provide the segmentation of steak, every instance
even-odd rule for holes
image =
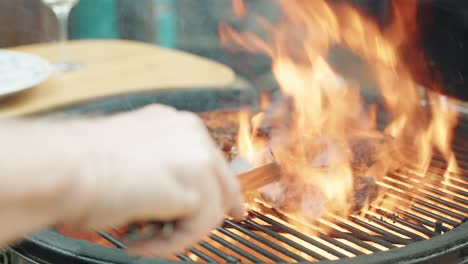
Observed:
[[[348,140],[347,144],[352,154],[352,158],[350,164],[353,170],[353,177],[352,190],[347,198],[349,201],[347,211],[351,213],[355,213],[361,210],[378,197],[378,186],[376,181],[392,168],[385,162],[393,150],[392,146],[393,140],[391,137],[381,136],[383,137],[365,138],[357,138]],[[315,183],[312,175],[306,180],[298,178],[294,175],[288,176],[286,171],[286,175],[278,182],[267,186],[259,190],[259,197],[267,204],[285,213],[299,213],[309,219],[314,219],[320,215],[327,206],[326,199],[319,186]],[[332,156],[339,155],[338,148],[329,147],[322,150],[310,161],[310,167],[327,173],[328,165]]]
[[[349,200],[351,201],[349,210],[353,213],[359,211],[377,197],[378,186],[375,180],[383,176],[382,174],[396,168],[388,168],[398,163],[381,165],[382,160],[394,159],[399,155],[395,150],[394,141],[390,136],[382,136],[355,138],[350,139],[344,143],[348,145],[352,153],[351,165],[353,169],[353,185]],[[309,184],[286,175],[281,180],[260,189],[255,197],[277,209],[287,213],[293,213],[302,212],[307,218],[314,218],[322,211],[325,206],[323,197],[314,184]],[[236,155],[235,149],[239,123],[239,112],[235,110],[219,110],[199,114],[216,143],[223,151],[227,160],[231,161]],[[310,162],[312,167],[320,167],[326,169],[329,157],[333,155],[324,148],[317,154],[317,150]],[[271,126],[260,129],[257,137],[269,137]],[[317,140],[317,148],[321,148],[321,140]]]
[[[324,196],[316,185],[299,181],[280,181],[259,189],[258,193],[261,200],[276,209],[285,213],[299,213],[303,216],[309,219],[314,219],[319,216],[324,211],[326,204]],[[378,193],[378,186],[372,177],[359,177],[354,177],[352,192],[348,198],[350,202],[347,209],[351,213],[356,213],[362,209],[376,198]]]

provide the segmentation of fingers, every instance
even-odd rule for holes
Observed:
[[[223,197],[225,212],[226,213],[237,221],[241,220],[245,215],[245,208],[243,203],[244,199],[240,189],[239,183],[235,174],[231,170],[226,162],[220,153],[216,153],[215,158],[217,159],[216,166],[217,175],[217,179],[221,188]]]
[[[168,239],[155,239],[135,244],[130,246],[129,251],[131,254],[166,257],[178,251],[186,248],[192,245],[201,239],[210,232],[221,224],[223,220],[223,207],[220,199],[215,199],[221,195],[219,189],[213,187],[217,184],[215,179],[212,178],[206,182],[206,188],[210,191],[205,193],[207,201],[206,205],[200,209],[198,213],[187,219],[180,221],[176,226],[174,233]]]
[[[161,197],[157,194],[151,196],[151,201],[146,203],[150,206],[142,206],[143,210],[139,213],[140,217],[151,219],[155,218],[160,221],[173,221],[190,217],[198,211],[202,205],[201,202],[201,198],[198,192],[190,188],[184,187],[170,186],[169,184],[166,191],[161,193],[165,196]],[[158,211],[154,211],[156,207]]]
[[[205,136],[204,148],[210,151],[211,156],[210,161],[205,164],[208,166],[214,166],[215,174],[222,196],[225,212],[236,220],[241,220],[245,214],[245,209],[243,203],[243,197],[241,193],[239,184],[236,177],[230,169],[221,152],[211,138],[208,133],[202,121],[195,115],[189,112],[182,112],[186,117],[188,119],[192,119],[194,125],[206,131]]]
[[[245,211],[242,196],[237,178],[230,169],[221,152],[213,141],[201,119],[192,113],[186,112],[179,112],[173,108],[160,105],[153,105],[138,110],[139,114],[136,119],[129,115],[120,123],[112,124],[117,128],[130,127],[138,133],[134,140],[116,160],[125,168],[117,170],[129,182],[118,182],[119,188],[130,191],[126,194],[133,199],[121,206],[132,208],[137,204],[141,205],[137,209],[125,210],[125,214],[131,214],[139,219],[156,219],[160,221],[177,221],[175,232],[169,239],[156,239],[132,246],[130,252],[136,254],[164,256],[191,245],[220,225],[226,213],[237,220],[243,219]],[[118,130],[120,134],[116,138],[120,140],[128,138],[126,131]],[[140,155],[127,155],[134,152]],[[116,152],[122,149],[118,148]]]
[[[128,253],[139,256],[156,257],[169,257],[179,251],[182,251],[197,242],[204,234],[197,235],[193,232],[187,232],[184,230],[178,230],[167,239],[155,239],[148,241],[140,243],[135,244],[128,248]]]
[[[176,113],[177,111],[176,109],[170,106],[161,104],[152,104],[154,105],[149,105],[135,111],[150,113],[149,114],[158,114],[172,113]]]
[[[168,239],[158,239],[158,238],[134,244],[129,247],[128,252],[132,254],[139,255],[150,256],[167,257],[179,251],[181,251],[193,245],[214,229],[220,224],[222,223],[222,213],[218,221],[214,221],[215,224],[207,225],[205,224],[213,222],[213,218],[209,219],[206,215],[197,217],[199,219],[191,219],[179,224],[173,234]]]
[[[128,248],[128,253],[139,256],[155,257],[153,256],[162,257],[168,257],[178,251],[182,250],[186,247],[190,246],[191,242],[186,242],[191,238],[184,232],[176,232],[168,239],[156,239],[145,242],[135,244]]]

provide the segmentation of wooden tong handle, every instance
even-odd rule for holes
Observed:
[[[276,162],[272,162],[262,166],[240,174],[239,173],[238,178],[241,188],[244,193],[249,192],[255,191],[260,188],[276,181],[280,178],[281,174],[281,170]]]

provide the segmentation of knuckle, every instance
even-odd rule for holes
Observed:
[[[153,104],[145,106],[141,109],[142,112],[151,113],[160,113],[162,112],[173,113],[177,111],[176,109],[170,106],[161,104]]]
[[[222,225],[224,221],[224,211],[222,207],[220,205],[214,213],[213,222],[213,227],[211,228],[215,228],[218,227]]]
[[[214,165],[214,159],[210,152],[205,150],[202,150],[197,153],[193,159],[193,166],[199,169],[205,169],[203,170],[211,169]]]
[[[182,120],[188,124],[199,127],[204,127],[203,121],[194,113],[185,111],[179,113]]]

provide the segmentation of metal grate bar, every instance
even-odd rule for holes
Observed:
[[[460,167],[468,167],[468,157],[467,153],[463,153],[463,148],[466,148],[467,146],[462,147],[458,144],[453,144],[451,147],[454,152],[457,156],[457,163],[458,163]],[[444,163],[446,164],[444,156],[439,153],[434,153],[433,157],[440,162]]]
[[[397,248],[396,247],[396,246],[389,242],[379,237],[373,236],[358,229],[352,226],[340,221],[335,221],[329,218],[326,220],[334,222],[339,226],[342,228],[346,229],[349,231],[358,238],[363,239],[367,241],[371,241],[375,243],[379,244],[389,249]]]
[[[464,207],[461,206],[439,198],[431,195],[429,194],[424,194],[425,196],[426,197],[431,200],[444,205],[451,208],[455,209],[466,214],[468,214],[468,208]]]
[[[411,241],[398,236],[391,233],[371,224],[361,220],[351,215],[350,220],[359,225],[365,228],[382,236],[385,240],[390,242],[394,244],[408,245]]]
[[[311,240],[311,238],[303,235],[295,230],[288,227],[272,219],[262,215],[255,212],[258,216],[257,217],[268,223],[272,224],[272,225],[305,241]],[[343,243],[329,236],[317,231],[318,237],[329,243],[341,248],[355,255],[360,255],[364,254],[363,252],[358,250]],[[314,240],[311,241],[318,244],[316,246],[327,251],[332,249]],[[361,242],[361,245],[366,244],[362,241],[358,240],[351,236],[343,233],[343,236],[348,236],[348,241],[352,242],[355,240]],[[313,224],[319,226],[319,223],[315,223]],[[333,231],[339,232],[338,230],[332,229]],[[296,225],[300,226],[300,223],[296,223]],[[334,254],[331,251],[330,253]],[[291,221],[293,220],[288,220]],[[326,228],[329,229],[331,228]]]
[[[453,143],[452,146],[451,146],[459,162],[460,167],[465,168],[467,168],[468,166],[468,152],[465,150],[468,148],[468,144],[464,144],[463,142],[459,141],[456,140],[454,145]]]
[[[425,226],[412,223],[403,219],[397,215],[396,214],[392,214],[381,209],[380,209],[374,207],[378,213],[392,219],[395,223],[396,222],[425,234],[429,237],[432,237],[438,235],[435,232],[425,227]],[[434,222],[434,226],[435,228],[435,224]]]
[[[426,170],[434,177],[439,179],[443,179],[443,177],[447,168],[447,163],[442,161],[438,162],[432,159],[431,166]],[[464,181],[463,176],[463,174],[458,174],[454,172],[450,172],[451,175],[449,175],[450,177],[451,183],[458,186],[462,188],[466,188],[467,184],[462,181]],[[462,167],[459,162],[458,166],[464,171],[468,170],[468,168],[464,168]]]
[[[222,245],[238,254],[243,257],[255,263],[261,263],[262,261],[254,256],[250,254],[236,246],[228,242],[222,238],[214,234],[210,234],[209,237],[211,239]]]
[[[435,229],[437,225],[436,223],[420,217],[409,212],[400,210],[401,209],[396,209],[396,212],[407,217],[412,219],[418,222],[427,226],[433,227]],[[450,230],[448,227],[442,226],[442,231],[446,232]]]
[[[337,257],[342,257],[340,258],[347,257],[347,256],[327,246],[308,236],[304,235],[304,234],[286,226],[270,218],[258,213],[254,211],[250,212],[260,219],[275,226],[276,227],[283,230],[288,233],[304,241],[333,255]]]
[[[441,169],[438,173],[433,167],[428,169],[428,176],[433,177],[438,180],[439,184],[440,183],[446,180],[444,178],[445,169]],[[465,183],[453,177],[452,176],[449,180],[451,185],[453,185],[463,190],[468,188],[468,184]]]
[[[397,195],[410,199],[414,199],[414,202],[434,210],[438,211],[455,218],[462,219],[466,216],[464,216],[454,212],[438,206],[419,199],[411,196],[406,193],[401,192],[391,189],[385,188],[386,191],[394,193]],[[401,189],[407,192],[413,193],[415,192],[420,193],[414,189],[410,189],[401,184],[393,182],[393,181],[384,180],[386,183],[392,185]],[[439,199],[432,196],[433,197],[435,202],[439,202],[442,204],[443,202]],[[447,202],[445,202],[449,204],[449,208],[452,205],[457,206],[451,203]],[[428,195],[423,194],[419,194],[427,197]],[[462,208],[462,210],[467,210],[463,208]]]
[[[412,179],[426,185],[431,184],[439,186],[445,181],[445,177],[443,175],[447,171],[444,169],[442,169],[437,172],[431,168],[427,169],[426,174],[422,176],[418,173],[417,169],[411,169],[411,166],[405,166],[392,173],[392,175],[394,174],[400,178],[406,179],[408,182]],[[450,176],[449,175],[449,179],[451,183],[459,180]],[[458,189],[457,185],[454,187]]]
[[[451,187],[452,186],[447,186],[446,188],[451,191],[458,194],[463,196],[468,197],[468,192],[455,188]]]
[[[222,228],[218,228],[217,230],[223,234],[237,241],[253,250],[270,259],[276,262],[286,262],[285,260],[258,246],[226,229]]]
[[[324,258],[324,257],[305,247],[276,233],[270,229],[264,227],[255,222],[248,219],[245,220],[245,223],[257,229],[258,230],[263,232],[296,249],[301,251],[318,260],[320,260]]]
[[[379,252],[383,250],[381,250],[347,233],[345,233],[335,229],[330,230],[330,234],[332,237],[344,239],[349,241],[355,244],[372,252]]]
[[[217,263],[217,261],[207,255],[199,250],[195,248],[190,248],[188,251],[194,254],[199,257],[205,261],[209,263]]]
[[[436,186],[440,186],[441,184],[444,180],[443,176],[441,176],[436,173],[431,172],[431,169],[429,169],[425,177],[421,177],[420,175],[415,174],[412,170],[417,170],[419,169],[415,167],[407,164],[406,168],[402,168],[396,171],[395,173],[399,173],[403,175],[412,176],[414,179],[419,180],[423,180],[423,181],[425,185],[430,184]],[[451,184],[454,186],[447,185],[443,185],[445,186],[443,187],[452,192],[465,197],[468,196],[468,192],[464,191],[462,187],[459,186],[451,180]],[[442,174],[446,171],[439,173]]]
[[[468,172],[466,171],[468,171],[466,168],[463,173],[452,173],[456,176],[465,181],[468,181]]]
[[[188,262],[195,262],[192,259],[185,255],[180,253],[178,253],[177,252],[176,257],[183,261]]]
[[[347,240],[352,243],[358,246],[366,249],[372,252],[377,252],[381,251],[381,250],[353,236],[348,233],[342,232],[332,227],[318,221],[312,225],[322,228],[326,229],[330,231],[330,236],[325,235],[322,233],[317,231],[319,237],[323,239],[332,244],[339,245],[335,243],[337,242],[342,243],[332,238],[339,238]],[[292,234],[301,239],[310,243],[316,243],[316,240],[308,241],[312,238],[305,236],[303,237],[303,233],[298,233],[297,231],[286,226],[274,220],[255,211],[249,212],[262,220],[271,224],[273,228],[277,229],[281,232],[286,232]],[[293,219],[291,219],[283,215],[276,215],[281,219],[289,223],[294,223],[295,226],[303,226],[303,224]],[[259,205],[262,209],[262,211],[267,211],[271,214],[280,214],[276,210],[265,207],[266,206]],[[321,244],[315,246],[321,247]],[[309,226],[304,228],[310,228]],[[333,239],[335,242],[331,242]],[[328,250],[323,248],[321,249]]]
[[[427,190],[428,191],[435,193],[433,194],[442,195],[446,195],[448,194],[441,191],[428,186],[423,186],[422,188]],[[454,195],[452,195],[451,198],[452,199],[457,202],[468,206],[468,200]]]
[[[456,150],[457,154],[458,152],[460,156],[466,156],[466,148],[468,145],[465,141],[464,141],[457,140],[453,142],[456,144],[452,144],[453,149]]]
[[[464,207],[441,198],[435,197],[429,194],[423,193],[418,191],[421,195],[428,198],[429,199],[445,205],[446,206],[456,209],[459,211],[463,212],[468,213],[468,208]],[[409,184],[413,183],[409,179],[405,178],[397,173],[393,173],[392,172],[391,177],[405,183]],[[424,189],[431,192],[442,196],[446,196],[447,194],[441,191],[425,186],[421,186],[421,189]],[[468,200],[461,199],[457,200],[457,197],[449,197],[457,202],[464,203],[464,201],[468,204]]]
[[[319,237],[325,241],[336,246],[341,248],[357,256],[364,254],[363,252],[358,250],[343,243],[329,236],[322,233],[319,233]]]
[[[359,225],[369,230],[379,234],[385,239],[393,243],[398,244],[407,245],[411,243],[412,241],[398,236],[388,232],[380,228],[369,223],[363,221],[351,215],[350,220]]]
[[[447,168],[448,163],[447,162],[443,156],[436,154],[432,158],[429,169],[433,171],[435,173],[441,176],[443,176],[443,175]],[[467,158],[465,162],[463,157],[458,151],[454,150],[457,158],[457,163],[458,167],[462,170],[461,172],[457,172],[453,171],[451,173],[452,175],[463,176],[463,174],[466,178],[466,172],[468,169],[468,160]],[[459,180],[463,180],[463,177],[459,179]]]
[[[461,220],[465,218],[465,216],[459,214],[451,211],[449,211],[446,209],[441,208],[433,204],[417,199],[414,201],[426,207],[437,211],[442,212],[445,214]]]
[[[432,218],[435,219],[437,219],[452,226],[454,226],[458,224],[458,223],[452,220],[447,218],[433,213],[415,206],[413,206],[412,209],[417,212]]]
[[[242,262],[238,259],[232,256],[228,255],[222,251],[210,244],[204,241],[202,241],[198,243],[204,248],[210,251],[218,256],[223,259],[227,261],[227,263],[239,263]]]
[[[458,224],[457,222],[440,215],[436,214],[435,214],[424,209],[416,206],[417,205],[413,205],[412,207],[411,205],[411,209],[417,212],[432,218],[440,220],[452,226],[454,226]],[[392,196],[392,198],[400,202],[408,204],[408,201],[404,200],[401,199],[400,194],[399,192],[396,196]],[[390,193],[392,191],[386,190]]]
[[[382,219],[378,219],[377,217],[367,214],[366,213],[366,218],[383,226],[398,233],[410,238],[415,241],[421,241],[426,239],[422,237],[407,230],[405,230],[394,225],[388,223]]]
[[[225,220],[225,223],[229,226],[251,237],[269,247],[285,255],[298,261],[305,261],[307,260],[298,255],[290,251],[285,248],[274,243],[270,240],[267,239],[252,232],[229,220]]]
[[[445,188],[449,191],[457,194],[461,196],[468,197],[468,192],[461,190],[457,188],[455,188],[451,186],[444,186],[444,188]],[[434,185],[437,185],[437,183],[433,182]],[[439,184],[440,186],[440,183]]]
[[[441,177],[443,176],[447,168],[448,163],[447,162],[443,157],[438,158],[437,157],[433,158],[428,169],[434,173],[435,174]],[[458,172],[452,171],[450,173],[453,179],[459,181],[461,181],[466,180],[467,174],[466,174],[468,170],[468,161],[466,162],[462,160],[461,160],[459,155],[457,155],[457,165],[462,170]]]
[[[116,238],[106,232],[102,231],[97,231],[95,232],[101,236],[101,237],[105,239],[109,242],[111,243],[118,248],[122,249],[126,249],[127,247],[120,241]]]

